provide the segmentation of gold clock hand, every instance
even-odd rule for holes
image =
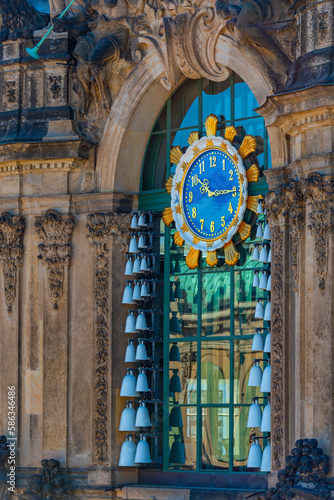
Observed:
[[[225,194],[234,193],[233,196],[234,198],[236,195],[236,186],[234,186],[233,189],[229,190],[215,190],[213,194],[215,196],[223,195]]]
[[[206,193],[208,193],[209,197],[215,196],[214,195],[214,191],[213,193],[209,188],[209,181],[206,179],[205,178],[203,182],[199,179],[198,180],[201,184],[200,192],[203,194]]]

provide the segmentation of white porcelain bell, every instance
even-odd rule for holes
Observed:
[[[133,266],[133,273],[136,274],[140,273],[140,258],[141,257],[137,256],[134,261]]]
[[[151,423],[149,413],[147,407],[145,406],[145,402],[141,402],[139,408],[138,406],[135,422],[135,426],[138,427],[150,427]]]
[[[256,269],[256,271],[254,271],[254,276],[252,286],[253,287],[257,288],[258,287],[260,282],[259,279],[259,273]]]
[[[142,255],[142,257],[140,267],[140,271],[143,272],[148,271],[147,259],[145,255]]]
[[[262,450],[259,444],[258,445],[258,440],[259,439],[255,438],[253,443],[250,448],[248,457],[247,468],[259,468],[261,467],[262,457]]]
[[[138,249],[139,248],[145,248],[146,244],[145,233],[139,233]]]
[[[124,432],[132,432],[137,430],[135,424],[136,411],[135,410],[132,406],[132,402],[128,403],[127,403],[126,407],[123,411],[121,415],[120,423],[119,427],[119,431]]]
[[[259,361],[255,359],[255,363],[252,367],[250,371],[248,382],[248,387],[259,387],[261,386],[262,376],[262,370],[260,366],[259,365]]]
[[[265,309],[264,320],[267,321],[271,321],[271,303],[272,302],[268,301],[266,306]]]
[[[254,318],[257,319],[263,319],[264,315],[263,307],[261,299],[258,299],[256,306]]]
[[[134,234],[133,236],[132,234],[129,246],[129,248],[128,252],[131,253],[138,253],[138,249],[137,240]]]
[[[270,241],[271,239],[271,235],[270,228],[268,223],[267,222],[264,229],[263,238],[266,240]]]
[[[264,270],[263,269],[261,276],[260,282],[259,285],[259,289],[264,290],[266,290],[267,284],[267,280],[268,280],[267,276],[267,272]]]
[[[250,407],[248,415],[247,427],[249,428],[254,427],[259,427],[261,426],[262,418],[262,411],[260,406],[258,403],[258,398],[254,398],[254,401]]]
[[[266,291],[267,289],[267,291],[271,291],[271,273],[268,278],[267,285]]]
[[[136,392],[148,392],[150,391],[147,380],[147,377],[144,369],[140,369],[140,372],[137,379],[136,390]]]
[[[124,275],[127,276],[133,275],[133,262],[131,257],[130,256],[127,260],[126,264],[125,271]]]
[[[265,213],[263,211],[263,207],[262,200],[260,199],[258,199],[257,212],[257,214],[261,214]]]
[[[260,392],[265,393],[269,393],[271,390],[271,366],[269,365],[264,369],[261,383]]]
[[[134,214],[132,216],[131,222],[130,229],[137,229],[138,227],[138,223],[137,216],[138,215]]]
[[[266,353],[270,353],[271,351],[271,336],[270,332],[269,332],[266,337],[263,351]]]
[[[135,358],[138,361],[143,361],[148,360],[148,357],[146,348],[145,344],[141,339],[137,347]]]
[[[128,467],[132,467],[136,465],[134,461],[136,450],[136,446],[134,442],[132,441],[132,437],[128,435],[126,439],[123,443],[121,449],[119,461],[119,466]]]
[[[271,248],[270,248],[268,256],[268,263],[271,263]]]
[[[125,333],[136,333],[135,325],[136,321],[133,312],[129,310],[129,313],[126,320],[125,331]]]
[[[252,256],[252,260],[257,261],[259,260],[259,253],[258,246],[259,245],[255,244]]]
[[[141,300],[140,292],[141,292],[140,282],[139,281],[135,281],[135,287],[134,285],[133,295],[132,297],[133,301],[137,301]]]
[[[271,407],[269,402],[265,407],[263,411],[262,421],[261,426],[261,432],[271,432]]]
[[[136,355],[134,344],[132,340],[128,340],[128,345],[126,349],[125,360],[125,362],[135,362],[136,360],[135,353]]]
[[[134,461],[136,464],[141,463],[143,464],[146,463],[148,464],[151,463],[151,460],[149,447],[145,436],[142,436],[141,440],[138,442]]]
[[[253,338],[253,340],[251,350],[253,352],[263,351],[264,344],[263,343],[263,336],[258,332],[261,332],[257,329],[256,328],[256,332]]]
[[[141,212],[139,213],[138,226],[142,227],[146,225],[145,220],[145,216],[144,212]]]
[[[261,472],[270,472],[271,470],[271,445],[269,444],[264,448],[261,464]]]
[[[266,263],[268,262],[268,249],[266,243],[264,246],[263,244],[261,251],[260,250],[259,262]]]
[[[261,239],[263,238],[263,234],[262,225],[260,222],[258,222],[257,227],[256,238],[261,238]]]
[[[141,290],[141,298],[144,298],[149,297],[148,285],[146,281],[142,281]]]
[[[137,397],[138,395],[136,391],[136,377],[133,375],[133,371],[131,369],[127,369],[127,374],[123,379],[121,387],[120,396],[129,397]]]
[[[133,304],[133,290],[131,285],[131,281],[127,281],[126,284],[126,286],[123,293],[122,304]]]
[[[136,324],[135,326],[136,330],[146,330],[148,329],[145,315],[140,309],[137,317]]]

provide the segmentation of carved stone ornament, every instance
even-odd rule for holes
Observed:
[[[20,38],[32,38],[34,30],[43,28],[47,23],[47,15],[38,12],[34,7],[35,2],[32,0],[0,0],[0,15],[1,20],[0,25],[1,26],[0,33],[0,42],[7,40],[9,38],[13,40]]]
[[[39,474],[34,474],[28,478],[28,487],[24,493],[20,497],[21,500],[43,500],[47,498],[53,500],[59,499],[70,500],[73,498],[71,494],[73,490],[70,480],[60,469],[60,462],[55,459],[43,459],[41,462],[42,468]]]
[[[16,295],[17,273],[17,265],[24,251],[23,240],[23,235],[25,227],[25,222],[23,217],[19,216],[13,216],[7,212],[2,212],[0,218],[0,262],[3,268],[4,286],[5,299],[8,311],[8,312],[12,312],[12,305]]]
[[[38,235],[42,241],[38,246],[40,253],[38,256],[47,267],[49,290],[50,296],[54,303],[54,309],[58,309],[58,302],[61,298],[63,293],[64,269],[64,265],[69,265],[71,256],[71,248],[72,234],[74,223],[74,216],[60,215],[55,210],[51,209],[42,216],[36,216],[35,225]]]
[[[334,224],[334,176],[322,176],[318,173],[311,173],[305,181],[303,189],[304,194],[307,198],[308,205],[311,209],[309,216],[309,222],[308,227],[311,231],[314,237],[316,264],[316,269],[319,279],[318,285],[322,293],[325,293],[326,280],[328,269],[328,235],[333,234]]]
[[[112,237],[115,242],[119,244],[122,252],[126,252],[126,243],[129,237],[129,230],[131,219],[130,214],[102,213],[95,213],[88,216],[88,220],[87,227],[89,231],[88,238],[95,248],[95,279],[94,298],[95,320],[95,409],[94,430],[95,452],[96,459],[98,463],[104,463],[108,449],[108,429],[107,425],[108,413],[108,381],[109,359],[108,353],[109,345],[109,291],[110,285],[109,262],[108,256],[109,250],[108,244]]]

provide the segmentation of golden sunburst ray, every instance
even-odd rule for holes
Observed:
[[[249,135],[248,135],[246,136],[245,136],[239,149],[238,152],[243,159],[249,155],[250,154],[256,151],[256,140],[253,136]]]
[[[200,250],[197,250],[192,247],[191,247],[186,257],[186,263],[189,269],[194,269],[198,268],[199,262]]]
[[[248,224],[244,221],[243,220],[239,227],[238,231],[242,240],[245,240],[250,236],[251,232],[251,225]]]
[[[173,178],[171,175],[166,182],[165,186],[166,188],[167,193],[169,194],[171,193],[172,185]]]
[[[248,182],[257,182],[259,178],[260,172],[260,170],[258,166],[254,164],[247,170],[247,172],[246,173]]]
[[[224,136],[226,140],[228,140],[232,144],[237,134],[237,132],[234,126],[229,126],[227,127],[226,127]]]
[[[183,156],[182,150],[181,150],[180,146],[175,146],[177,147],[173,147],[170,152],[170,162],[176,165],[180,162],[181,157]]]
[[[235,266],[239,258],[239,254],[236,249],[234,244],[233,241],[229,241],[228,243],[224,245],[225,260],[227,264],[231,266]]]
[[[207,254],[206,262],[209,266],[214,267],[218,262],[217,253],[214,249],[214,251],[208,251]]]
[[[206,135],[209,136],[215,136],[217,131],[218,119],[216,115],[212,114],[210,114],[206,119],[204,124],[206,131]]]
[[[178,230],[175,234],[174,232],[174,240],[175,244],[181,247],[183,246],[185,241],[181,236]]]
[[[170,207],[166,207],[163,212],[162,217],[163,220],[166,225],[168,226],[172,223],[174,219],[173,220],[173,215],[172,208]]]
[[[196,141],[199,140],[199,132],[192,131],[194,132],[191,132],[188,138],[188,142],[190,146]]]
[[[246,205],[247,209],[249,209],[255,213],[257,213],[258,202],[259,196],[248,196],[247,199]]]

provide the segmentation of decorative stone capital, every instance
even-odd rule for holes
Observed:
[[[18,263],[24,251],[23,239],[23,235],[25,227],[25,221],[23,217],[19,216],[13,216],[7,212],[2,212],[0,218],[0,262],[3,267],[4,285],[5,300],[7,305],[8,312],[12,312],[12,305],[16,296],[17,268]]]
[[[319,287],[322,293],[324,293],[328,268],[328,235],[333,234],[334,224],[334,176],[322,176],[318,173],[311,173],[305,181],[303,187],[303,193],[307,199],[307,203],[311,210],[308,216],[308,227],[314,237],[316,258],[316,268],[319,279]]]
[[[87,227],[89,231],[88,237],[91,242],[96,248],[97,255],[104,255],[108,253],[108,243],[110,242],[110,238],[118,244],[121,248],[121,252],[125,252],[127,247],[127,242],[129,238],[129,229],[131,221],[131,215],[121,213],[109,212],[107,213],[96,213],[88,215],[87,219],[88,219]]]
[[[61,299],[63,292],[64,270],[64,265],[69,265],[71,256],[71,248],[72,234],[74,223],[74,216],[66,216],[59,215],[56,210],[51,209],[46,211],[45,215],[36,217],[35,224],[38,235],[42,241],[38,246],[40,252],[38,258],[42,260],[43,264],[47,266],[49,288],[49,292],[54,303],[54,309],[58,309],[57,302]]]

